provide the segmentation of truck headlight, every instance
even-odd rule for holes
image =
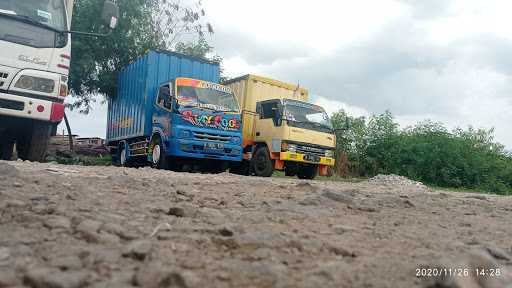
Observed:
[[[36,77],[25,75],[24,75],[19,78],[14,87],[26,90],[30,90],[35,91],[47,93],[53,93],[55,86],[55,82],[54,80]]]
[[[333,158],[334,156],[334,151],[332,150],[326,150],[325,153],[325,157],[329,158]]]
[[[283,151],[291,152],[295,153],[297,150],[297,145],[293,144],[288,144],[290,143],[283,142],[281,145],[282,152]]]
[[[289,144],[288,147],[288,151],[291,152],[295,153],[297,150],[297,145],[293,144]]]

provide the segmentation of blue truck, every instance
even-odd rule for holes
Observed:
[[[222,172],[229,168],[230,164],[240,162],[242,158],[242,141],[240,108],[230,88],[219,84],[220,68],[218,63],[167,51],[151,51],[128,65],[119,73],[117,95],[109,100],[106,142],[110,148],[114,164],[125,166],[141,166],[150,164],[154,168],[193,172]]]

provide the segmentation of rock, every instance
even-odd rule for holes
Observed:
[[[218,231],[221,236],[228,237],[232,237],[234,234],[234,232],[230,229],[225,227],[218,230]]]
[[[18,169],[11,165],[4,162],[1,162],[0,165],[0,178],[5,178],[16,177],[20,174],[19,173]]]
[[[24,202],[19,200],[12,199],[10,200],[6,200],[4,204],[6,208],[20,208],[25,207],[28,205]]]
[[[13,287],[18,283],[18,278],[17,280],[16,273],[12,270],[1,270],[0,268],[0,288],[4,288]]]
[[[493,257],[498,260],[504,260],[508,261],[512,260],[511,256],[505,251],[499,248],[495,247],[486,247],[487,252]]]
[[[165,266],[161,264],[157,263],[153,263],[148,266],[141,269],[134,275],[133,281],[133,285],[142,287],[147,288],[186,288],[190,287],[188,284],[186,279],[182,272],[174,269],[169,269]]]
[[[351,232],[357,230],[354,228],[349,226],[343,225],[336,225],[332,227],[333,231],[337,234],[341,235],[347,232]]]
[[[20,188],[24,186],[22,183],[18,182],[14,182],[12,185],[13,187]]]
[[[226,221],[226,217],[223,213],[216,209],[208,208],[204,207],[199,210],[199,213],[202,220],[203,218],[205,222],[212,225],[221,225],[225,223]]]
[[[309,196],[298,202],[300,205],[307,206],[317,206],[321,204],[321,199],[317,196]]]
[[[358,210],[364,212],[371,212],[369,213],[375,212],[379,212],[379,210],[375,207],[367,205],[349,205],[348,208],[351,209]]]
[[[407,199],[403,201],[403,202],[407,208],[413,208],[417,206],[411,201],[412,200]]]
[[[147,240],[136,240],[127,245],[126,247],[122,254],[124,257],[128,257],[132,258],[136,260],[143,261],[148,255],[151,251],[153,246],[151,241]]]
[[[380,174],[368,180],[368,182],[373,184],[380,185],[404,186],[413,186],[423,190],[428,190],[428,187],[423,184],[423,183],[408,179],[408,178],[401,176],[390,174],[392,175],[386,175]]]
[[[350,192],[340,191],[334,191],[330,189],[324,189],[322,195],[322,196],[334,201],[346,204],[350,204],[354,202],[353,201],[354,196],[353,194],[352,196]]]
[[[4,262],[10,259],[10,250],[8,248],[4,247],[0,247],[0,263],[3,262]]]
[[[465,198],[469,198],[485,201],[489,201],[488,197],[483,195],[468,195],[470,196],[466,196]]]
[[[168,210],[167,214],[170,215],[178,217],[183,217],[185,216],[185,212],[183,208],[177,207],[172,207]]]
[[[56,257],[51,263],[52,266],[60,269],[61,270],[77,270],[82,268],[82,264],[81,259],[77,256],[73,255],[69,255],[69,256]]]
[[[231,238],[224,238],[212,237],[211,241],[216,245],[222,247],[223,247],[228,250],[232,250],[237,249],[241,246],[240,245],[235,239]]]
[[[95,243],[99,242],[100,237],[98,232],[102,224],[102,223],[97,221],[91,220],[84,220],[75,228],[75,232],[79,234],[82,238],[88,242]]]
[[[69,218],[62,216],[53,215],[44,221],[44,226],[52,230],[57,229],[71,230],[71,221]]]
[[[138,238],[137,234],[133,231],[131,231],[127,228],[121,226],[121,225],[113,223],[107,223],[101,227],[101,231],[103,231],[119,236],[121,239],[126,240],[133,240]]]
[[[88,284],[89,275],[85,272],[81,271],[71,271],[61,272],[61,271],[48,268],[37,268],[33,269],[29,269],[23,276],[23,283],[28,286],[34,288],[79,288],[87,286]]]
[[[354,258],[358,256],[353,252],[349,251],[346,249],[342,247],[330,245],[326,245],[328,246],[326,247],[328,251],[338,256]]]

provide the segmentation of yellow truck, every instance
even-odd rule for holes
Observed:
[[[230,169],[233,174],[252,175],[270,177],[276,169],[284,171],[286,176],[297,176],[302,179],[312,179],[317,175],[327,175],[327,168],[335,164],[334,153],[336,138],[329,117],[323,108],[308,102],[308,91],[298,85],[290,84],[264,77],[252,75],[246,75],[223,83],[232,89],[242,109],[244,160]]]

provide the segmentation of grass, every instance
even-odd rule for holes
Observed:
[[[100,157],[92,156],[76,155],[70,158],[66,157],[50,156],[46,159],[49,163],[53,161],[59,163],[57,164],[72,165],[95,166],[112,166],[112,159],[110,155]]]

